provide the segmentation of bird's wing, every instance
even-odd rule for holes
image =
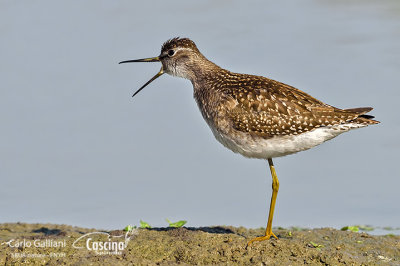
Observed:
[[[295,88],[290,86],[270,79],[257,77],[256,79],[240,83],[243,85],[235,84],[231,89],[226,88],[227,98],[232,108],[227,109],[227,115],[233,128],[243,132],[247,132],[268,138],[278,135],[296,135],[324,126],[329,126],[346,123],[355,119],[362,114],[370,110],[362,109],[356,109],[342,110],[326,104]]]

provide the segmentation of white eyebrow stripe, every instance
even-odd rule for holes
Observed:
[[[176,54],[177,51],[184,50],[192,50],[192,49],[185,47],[174,47],[176,48],[172,48],[167,51],[166,50],[164,54],[167,55],[168,55],[168,51],[170,50],[174,50]]]
[[[182,47],[178,47],[177,48],[173,48],[175,51],[175,55],[178,51],[191,50],[190,48]]]

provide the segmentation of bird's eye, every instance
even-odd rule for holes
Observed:
[[[175,53],[176,52],[172,49],[168,51],[168,56],[170,56],[170,57],[174,55]]]

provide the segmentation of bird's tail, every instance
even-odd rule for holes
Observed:
[[[374,116],[370,115],[367,115],[365,114],[369,112],[374,109],[371,107],[362,107],[358,108],[344,109],[344,111],[357,114],[358,116],[351,122],[361,123],[359,124],[369,125],[381,123],[379,121],[375,120],[373,120]]]

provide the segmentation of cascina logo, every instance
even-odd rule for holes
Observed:
[[[98,255],[121,255],[127,246],[131,238],[138,233],[138,229],[133,229],[132,231],[128,231],[124,234],[116,236],[110,234],[106,232],[94,232],[88,233],[80,237],[73,242],[72,247],[77,249],[81,249],[85,248],[90,251],[94,251]]]

